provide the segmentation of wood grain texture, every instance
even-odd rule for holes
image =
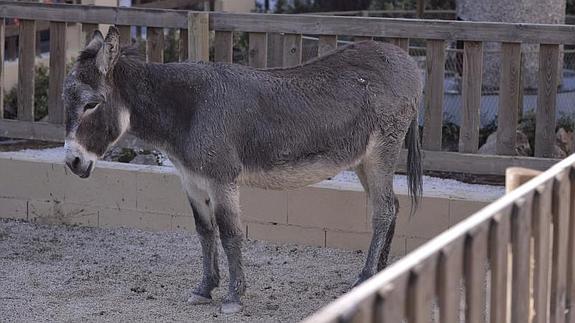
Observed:
[[[565,171],[556,176],[553,189],[552,210],[553,238],[552,268],[551,277],[550,302],[550,323],[561,323],[565,322],[567,275],[567,262],[569,223],[571,188],[570,177],[568,172]]]
[[[427,40],[426,65],[425,101],[424,123],[422,141],[422,147],[426,150],[431,150],[440,151],[442,143],[443,109],[444,89],[445,59],[445,41],[439,40]]]
[[[48,104],[48,110],[49,122],[54,123],[64,123],[65,119],[65,111],[62,96],[63,85],[66,72],[66,23],[60,22],[50,22],[50,46],[49,75]]]
[[[190,12],[188,18],[188,49],[189,59],[193,61],[198,61],[209,62],[209,14],[205,12]]]
[[[530,246],[533,197],[533,191],[522,199],[515,203],[516,207],[511,220],[511,246],[513,258],[512,259],[512,275],[511,304],[511,321],[519,323],[522,322],[529,322],[531,315],[530,310],[531,288],[530,290],[531,274],[531,253]]]
[[[98,30],[99,26],[98,24],[90,23],[82,23],[81,30],[82,28],[82,33],[81,42],[82,40],[81,48],[84,48],[91,41],[94,31]]]
[[[283,64],[283,51],[284,41],[283,39],[284,35],[280,33],[268,33],[268,61],[267,63],[268,67],[281,67]]]
[[[438,270],[438,293],[439,315],[439,321],[443,323],[460,323],[460,310],[461,292],[455,292],[461,290],[461,281],[463,274],[463,261],[464,239],[458,239],[443,249],[439,257]]]
[[[533,256],[535,261],[533,274],[534,296],[534,314],[533,323],[545,323],[549,322],[549,289],[550,267],[551,256],[550,252],[551,240],[551,219],[552,203],[553,183],[548,183],[538,189],[534,198],[533,207],[533,215],[532,220],[534,247]]]
[[[466,299],[467,304],[465,313],[466,317],[466,322],[477,323],[485,321],[486,301],[486,290],[485,285],[487,258],[487,244],[488,228],[486,223],[477,226],[473,232],[470,232],[465,243],[464,260],[464,265],[465,271],[464,275]]]
[[[188,29],[181,29],[179,30],[178,49],[178,60],[181,62],[188,60],[189,57],[188,52]]]
[[[539,54],[539,74],[535,137],[535,156],[540,157],[552,157],[554,149],[555,141],[556,111],[556,98],[558,83],[559,45],[541,44]]]
[[[513,207],[509,207],[494,216],[490,223],[489,236],[489,256],[491,268],[491,281],[490,310],[490,323],[506,323],[508,314],[508,297],[509,293],[508,286],[509,279],[508,275],[509,269],[509,260],[510,226],[510,220]]]
[[[164,35],[163,28],[148,27],[147,32],[146,53],[148,62],[163,63],[164,59]]]
[[[301,64],[302,60],[302,38],[301,34],[285,34],[284,37],[283,67],[289,67]]]
[[[507,167],[524,167],[544,171],[559,161],[559,159],[516,156],[507,156],[485,155],[438,151],[424,151],[422,158],[423,170],[429,170],[442,171],[459,173],[504,175]],[[406,172],[407,150],[402,150],[396,170]]]
[[[506,169],[505,180],[505,184],[506,194],[516,189],[530,180],[534,178],[542,173],[541,171],[525,168],[517,167],[510,167]]]
[[[0,18],[0,119],[3,119],[4,115],[4,94],[5,90],[4,87],[5,71],[4,67],[5,55],[5,20]]]
[[[478,150],[479,140],[480,112],[481,96],[483,61],[483,46],[481,42],[465,42],[464,45],[462,87],[462,106],[461,123],[459,139],[459,152],[468,153],[476,153]]]
[[[371,36],[355,36],[354,38],[353,36],[353,41],[356,42],[364,41],[369,40],[373,40],[373,37]]]
[[[569,174],[571,184],[570,195],[569,225],[568,253],[567,284],[566,306],[570,309],[567,315],[567,322],[575,322],[575,170],[573,167],[567,171]]]
[[[321,35],[319,37],[318,52],[318,56],[322,56],[333,50],[337,49],[337,35]]]
[[[518,124],[519,94],[521,90],[520,83],[521,55],[521,43],[502,43],[501,52],[502,57],[501,64],[500,91],[499,98],[497,138],[497,142],[496,151],[498,155],[516,155],[516,132]]]
[[[249,14],[216,12],[211,14],[210,19],[211,29],[216,30],[255,32],[282,32],[298,34],[372,36],[381,37],[414,38],[453,40],[567,44],[575,44],[575,26],[561,25],[545,25],[454,21],[357,17],[335,17],[316,15]],[[187,28],[187,12],[182,10],[167,10],[132,8],[125,8],[55,4],[45,5],[34,3],[0,1],[0,12],[3,17],[40,20],[128,25],[140,25],[144,20],[149,27]]]
[[[267,52],[268,46],[266,33],[249,33],[248,60],[249,66],[260,68],[265,68],[267,65]]]
[[[217,62],[232,63],[233,59],[233,32],[221,31],[216,31],[214,39],[214,61]],[[251,39],[250,42],[251,45]]]
[[[409,38],[389,38],[390,43],[391,43],[399,47],[408,52],[409,50]]]
[[[120,35],[120,44],[123,46],[127,46],[132,44],[131,33],[131,26],[127,25],[117,25],[119,26],[115,26],[119,29]]]
[[[18,86],[17,93],[18,97],[17,108],[17,116],[19,120],[28,121],[34,121],[34,102],[35,53],[36,36],[35,25],[35,21],[27,20],[20,20],[19,54],[18,75]]]
[[[413,268],[411,272],[411,276],[408,283],[408,288],[406,312],[408,322],[413,323],[422,323],[431,321],[432,309],[431,307],[435,293],[436,279],[437,254],[435,254]]]
[[[374,322],[390,323],[401,322],[405,319],[407,284],[407,279],[408,275],[403,275],[396,278],[391,285],[382,287],[379,293],[381,299],[376,304],[374,311]]]
[[[64,142],[65,128],[63,124],[55,124],[44,122],[37,122],[2,119],[0,121],[0,136],[5,137],[30,139],[35,140],[39,140],[59,142]]]
[[[284,15],[260,15],[258,24],[254,23],[253,15],[213,13],[211,23],[214,29],[253,32],[279,32],[323,35],[328,34],[362,36],[451,40],[514,42],[539,43],[545,42],[552,43],[575,43],[575,38],[573,34],[575,27],[562,25],[546,26],[537,25],[502,23],[449,21],[408,19],[350,17],[337,17],[306,15],[290,16]]]

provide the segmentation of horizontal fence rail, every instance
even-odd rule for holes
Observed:
[[[564,45],[575,45],[575,26],[495,23],[360,17],[342,17],[311,15],[241,14],[232,13],[69,5],[0,1],[0,16],[6,18],[18,18],[19,55],[18,102],[16,120],[3,119],[0,112],[0,136],[59,141],[63,140],[64,107],[60,96],[66,67],[66,24],[80,22],[83,42],[87,41],[100,24],[115,24],[120,30],[122,44],[145,42],[144,48],[148,62],[165,62],[165,49],[169,45],[167,32],[173,32],[177,39],[176,60],[209,61],[236,63],[238,51],[246,51],[243,63],[258,68],[295,66],[316,56],[324,55],[343,43],[372,39],[389,42],[409,51],[411,42],[426,49],[424,56],[419,57],[426,83],[422,105],[424,163],[426,170],[450,171],[502,176],[507,166],[525,166],[543,171],[558,160],[552,158],[555,138],[557,94],[560,71],[558,67]],[[539,92],[536,105],[535,158],[515,156],[516,132],[519,120],[517,112],[522,103],[523,95],[521,84],[522,44],[536,44],[539,48]],[[484,42],[501,42],[501,70],[497,140],[497,155],[479,156],[480,120],[483,63],[484,55],[494,52],[484,48]],[[446,61],[456,56],[461,62],[460,71],[448,71],[458,74],[461,84],[459,144],[455,148],[459,153],[444,152],[443,138]],[[38,28],[50,28],[50,79],[48,105],[48,122],[37,122],[34,107],[34,57]],[[0,43],[4,44],[6,25],[0,26]],[[461,43],[461,49],[455,50],[449,47],[455,41]],[[146,39],[142,35],[142,23],[147,28]],[[242,37],[246,48],[238,48]],[[0,102],[3,102],[3,89],[0,88]],[[132,39],[134,28],[137,35]]]
[[[349,17],[340,17],[305,15],[261,14],[249,13],[243,14],[214,12],[210,14],[210,29],[249,32],[272,32],[326,35],[344,35],[455,40],[540,43],[575,45],[574,26],[557,25],[477,22],[383,18]],[[30,3],[16,3],[8,1],[0,1],[0,17],[67,22],[95,23],[123,25],[140,25],[144,20],[147,27],[188,28],[188,11],[157,9],[118,8],[114,7],[67,5],[63,4],[41,5]]]
[[[444,323],[467,322],[506,322],[509,315],[512,322],[573,322],[573,306],[575,302],[575,195],[575,155],[571,155],[548,170],[428,242],[304,321],[308,323],[361,322],[440,322]]]

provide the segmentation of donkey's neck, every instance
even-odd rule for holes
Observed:
[[[194,92],[202,87],[202,71],[206,66],[202,64],[149,64],[129,58],[121,58],[114,70],[114,87],[122,104],[127,108],[130,114],[130,133],[143,140],[157,147],[168,150],[180,140],[179,136],[184,135],[191,125],[195,105]]]

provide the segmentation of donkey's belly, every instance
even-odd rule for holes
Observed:
[[[244,170],[240,175],[239,182],[244,185],[266,189],[280,190],[293,189],[299,188],[325,180],[336,175],[342,171],[358,165],[359,164],[355,162],[342,165],[328,165],[324,163],[320,163],[304,165],[290,166],[281,166],[268,171],[254,171]]]

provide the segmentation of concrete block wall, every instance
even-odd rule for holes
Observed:
[[[172,168],[163,167],[100,162],[89,180],[81,179],[69,172],[61,161],[40,159],[17,153],[0,153],[0,217],[20,219],[41,223],[62,223],[111,228],[120,227],[131,227],[146,230],[194,230],[192,211],[181,188],[179,179]],[[240,201],[242,209],[242,220],[247,238],[283,242],[357,250],[366,250],[371,238],[371,225],[366,196],[359,184],[344,184],[327,181],[308,187],[291,191],[270,191],[246,187],[241,187]],[[409,217],[410,205],[408,196],[399,194],[400,209],[392,251],[394,255],[401,256],[488,204],[490,201],[477,201],[447,197],[424,196],[420,207],[414,216]]]

